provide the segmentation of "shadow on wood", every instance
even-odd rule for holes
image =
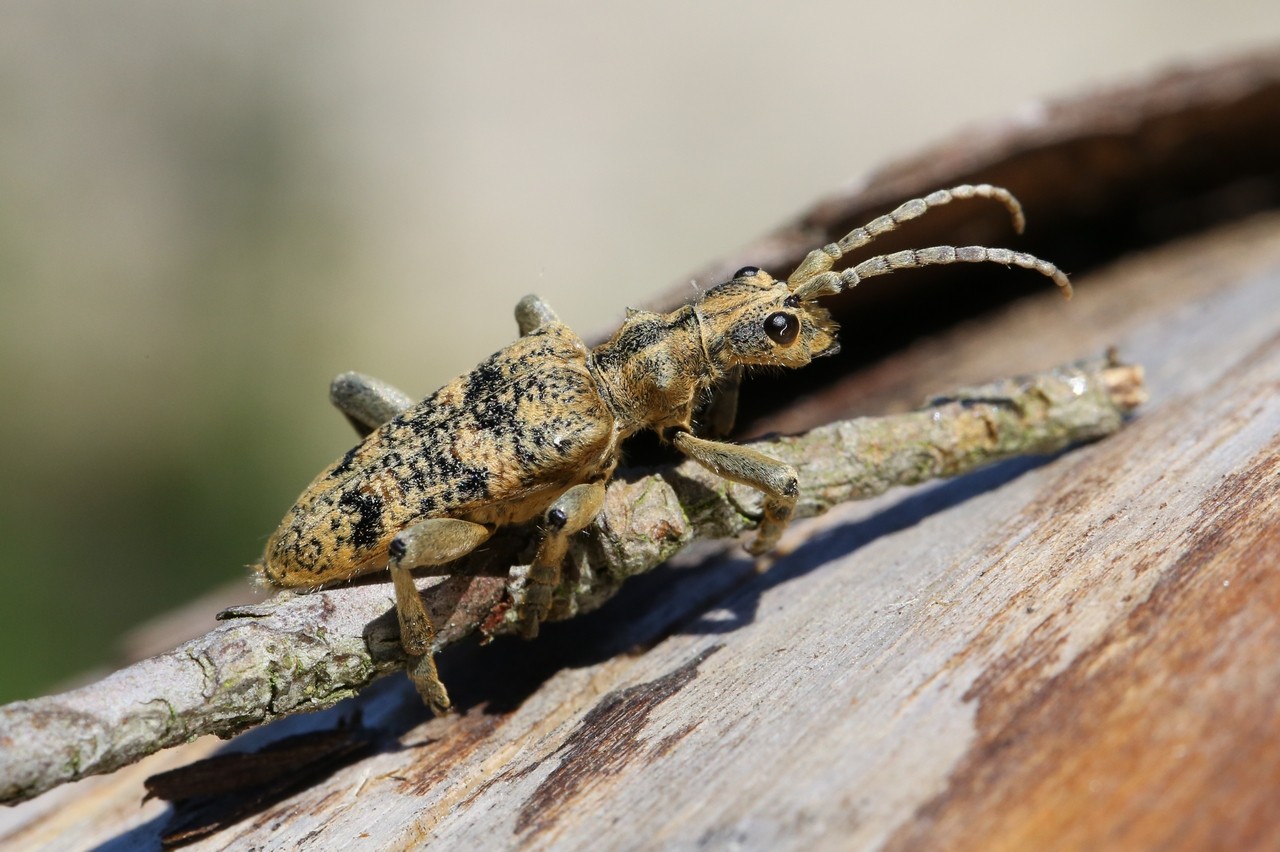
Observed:
[[[865,357],[788,387],[761,381],[748,431],[793,431],[843,415],[893,408],[966,381],[1038,368],[1118,345],[1126,358],[1148,365],[1152,402],[1125,430],[1101,443],[953,483],[889,494],[798,525],[769,576],[732,554],[680,562],[634,584],[616,603],[579,623],[548,627],[536,645],[463,649],[443,659],[466,713],[429,720],[397,680],[361,700],[366,725],[396,734],[402,747],[381,750],[215,837],[212,846],[370,841],[379,848],[624,845],[793,848],[825,842],[856,848],[1260,848],[1280,841],[1273,805],[1280,794],[1280,619],[1280,498],[1275,487],[1280,441],[1280,217],[1273,209],[1280,166],[1280,57],[1268,54],[1047,107],[1041,118],[970,135],[881,173],[864,191],[819,204],[806,218],[757,245],[749,260],[774,269],[866,213],[929,188],[976,178],[1005,181],[1025,199],[1043,255],[1080,258],[1077,299],[1066,308],[1046,293],[1007,303],[913,343],[881,337]],[[160,807],[136,808],[143,777],[210,750],[200,741],[115,774],[61,789],[23,806],[26,820],[3,836],[12,845],[73,836],[78,844],[152,842]],[[846,345],[876,339],[867,325],[911,326],[919,303],[951,306],[937,291],[864,287],[847,302]],[[708,282],[746,261],[739,254],[698,277]]]

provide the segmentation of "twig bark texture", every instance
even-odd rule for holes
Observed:
[[[210,733],[226,737],[286,715],[328,707],[401,665],[390,587],[385,582],[367,582],[305,594],[283,593],[262,604],[224,612],[220,626],[172,651],[138,663],[82,689],[0,707],[0,801],[12,804],[83,776],[113,771],[156,751]],[[817,516],[839,503],[878,495],[891,487],[961,474],[1001,458],[1051,452],[1114,432],[1144,397],[1141,368],[1099,362],[1059,368],[1042,374],[963,390],[910,414],[836,422],[799,436],[764,440],[754,446],[797,467],[802,487],[796,518]],[[599,607],[629,577],[655,568],[694,540],[732,537],[755,527],[759,511],[758,495],[689,463],[619,476],[610,484],[603,513],[573,551],[550,618],[561,619]],[[427,607],[440,628],[440,647],[476,632],[491,635],[514,632],[513,604],[523,592],[519,566],[528,549],[531,529],[505,531],[484,553],[449,567],[449,575],[425,580]]]

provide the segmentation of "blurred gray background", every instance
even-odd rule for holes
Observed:
[[[354,441],[325,398],[331,376],[359,368],[422,396],[513,338],[512,305],[525,292],[538,291],[580,332],[598,331],[704,262],[727,252],[879,164],[973,123],[1031,108],[1037,99],[1280,40],[1280,6],[1275,1],[1007,3],[696,2],[692,3],[285,3],[62,0],[6,3],[0,35],[0,701],[32,696],[112,661],[122,632],[216,585],[242,578],[280,517],[309,478]]]

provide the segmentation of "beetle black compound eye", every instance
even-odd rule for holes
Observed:
[[[775,312],[767,317],[764,323],[764,331],[772,340],[781,345],[786,346],[794,342],[798,334],[800,326],[799,322],[794,315],[784,312]]]
[[[735,273],[733,277],[735,279],[751,276],[756,274],[761,270],[757,267],[753,266],[744,266]]]

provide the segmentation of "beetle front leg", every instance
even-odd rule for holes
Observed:
[[[748,447],[705,440],[679,430],[672,439],[677,449],[720,477],[755,488],[764,493],[763,516],[756,536],[746,549],[753,555],[761,555],[774,547],[791,518],[799,494],[797,473],[793,467]]]
[[[435,630],[416,587],[411,572],[411,568],[443,564],[465,556],[487,539],[492,532],[488,527],[468,521],[448,518],[435,518],[422,521],[398,533],[388,545],[389,567],[395,589],[397,614],[400,626],[401,645],[409,658],[408,673],[418,692],[435,713],[442,714],[452,706],[446,689],[440,680],[434,659]]]
[[[413,405],[413,400],[406,394],[381,380],[355,372],[346,372],[334,378],[330,386],[330,400],[346,417],[362,438]]]
[[[600,512],[604,502],[605,486],[600,481],[573,486],[560,496],[544,514],[544,537],[526,575],[525,596],[516,609],[522,638],[536,638],[540,624],[549,613],[555,588],[559,585],[561,566],[567,553],[570,538],[590,524]]]

